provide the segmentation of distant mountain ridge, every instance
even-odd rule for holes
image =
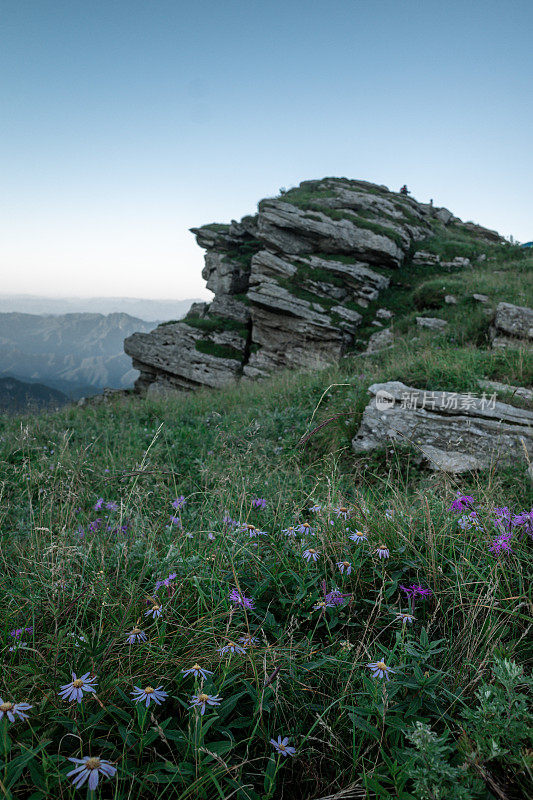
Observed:
[[[67,403],[68,399],[64,393],[39,383],[31,383],[23,382],[11,377],[0,377],[0,410],[16,412],[31,409],[56,408]]]
[[[181,319],[196,298],[179,300],[163,299],[145,299],[122,297],[95,297],[91,298],[75,297],[52,297],[24,294],[0,294],[0,313],[15,312],[42,315],[62,315],[68,313],[96,313],[101,314],[124,313],[148,322],[154,322]]]
[[[140,328],[147,333],[154,327],[153,323],[122,313],[108,314],[74,313],[59,315],[36,315],[12,312],[0,314],[0,376],[7,376],[31,383],[42,383],[74,399],[99,392],[105,387],[116,388],[127,388],[132,385],[137,373],[123,352],[123,339]]]

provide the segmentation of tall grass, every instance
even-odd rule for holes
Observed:
[[[433,746],[465,798],[498,797],[494,790],[526,792],[528,772],[521,672],[507,690],[502,664],[527,662],[531,612],[529,539],[522,528],[513,529],[512,552],[491,553],[499,505],[517,512],[531,508],[531,493],[522,467],[455,480],[422,472],[403,450],[388,449],[372,457],[354,459],[348,447],[372,381],[395,377],[428,388],[471,389],[484,374],[504,380],[523,380],[529,367],[517,352],[492,354],[430,342],[415,354],[406,344],[373,359],[354,359],[326,372],[281,376],[268,382],[182,398],[148,401],[128,398],[97,407],[1,421],[2,503],[0,507],[3,664],[0,695],[4,702],[29,702],[28,721],[0,719],[0,782],[7,798],[75,797],[68,757],[100,756],[118,767],[117,776],[101,780],[95,796],[121,798],[319,798],[342,790],[346,797],[412,798],[422,774],[429,793],[437,780],[419,766]],[[65,702],[57,694],[73,672],[97,674],[98,687],[79,704]],[[474,497],[480,524],[462,530],[450,506],[459,490]],[[170,696],[161,706],[140,707],[130,697],[134,686],[162,686]],[[199,689],[223,699],[203,715],[188,706]],[[250,634],[258,640],[243,653],[221,654],[219,649]],[[478,692],[505,692],[489,720]],[[390,682],[374,678],[366,664],[383,660],[393,671]],[[409,600],[401,587],[414,583],[432,590],[428,599]],[[252,610],[241,610],[228,599],[233,588],[255,601]],[[269,743],[287,735],[296,755],[284,757]],[[336,588],[345,596],[339,606],[323,608],[325,594]],[[332,416],[338,418],[300,447],[301,436]],[[182,674],[197,662],[210,673],[204,681]],[[506,746],[508,707],[514,709],[512,752]],[[313,532],[289,536],[282,532],[307,520]],[[148,640],[127,645],[127,635],[138,625]],[[159,619],[144,616],[157,599],[163,608]],[[266,532],[253,537],[227,517]],[[492,756],[484,731],[488,723],[498,751]],[[396,617],[398,612],[414,612],[415,622],[404,625]],[[434,731],[421,744],[417,723]],[[348,537],[358,529],[367,536],[359,544]],[[320,553],[315,563],[302,556],[310,548]],[[187,503],[177,511],[170,504],[183,494]],[[266,509],[252,508],[255,497],[267,499]],[[381,560],[375,551],[384,544],[391,557]],[[155,584],[171,575],[175,576],[156,591]],[[15,639],[11,630],[32,628]],[[348,507],[348,520],[334,510]],[[349,574],[337,564],[349,561]]]

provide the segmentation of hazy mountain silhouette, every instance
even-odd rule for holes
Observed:
[[[7,376],[31,383],[42,383],[65,394],[72,399],[99,392],[103,387],[124,388],[131,386],[137,375],[123,349],[123,339],[138,330],[150,331],[155,323],[147,322],[123,313],[104,315],[100,314],[80,313],[41,316],[14,312],[10,313],[0,313],[0,376]]]

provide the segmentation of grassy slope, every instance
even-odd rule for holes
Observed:
[[[9,630],[33,625],[25,650],[4,653],[0,697],[33,703],[29,722],[10,726],[1,781],[12,797],[70,796],[67,756],[100,755],[117,763],[120,778],[102,796],[155,798],[268,797],[313,798],[353,784],[377,798],[425,796],[415,777],[426,774],[404,734],[417,722],[427,722],[438,735],[449,730],[454,745],[445,761],[454,770],[472,755],[497,784],[517,793],[527,780],[517,690],[511,687],[487,717],[474,693],[483,679],[497,691],[495,656],[526,662],[531,564],[526,537],[516,537],[512,554],[496,557],[487,549],[494,536],[493,507],[530,508],[533,500],[523,467],[458,480],[420,472],[412,452],[393,448],[355,460],[348,447],[374,381],[396,379],[424,388],[476,392],[480,376],[528,386],[533,382],[532,358],[519,351],[493,353],[470,344],[484,341],[486,317],[473,317],[467,294],[475,290],[518,302],[527,302],[525,259],[508,268],[497,260],[470,272],[438,278],[424,274],[379,304],[395,307],[403,333],[394,349],[372,358],[346,357],[340,366],[318,373],[282,374],[264,383],[158,401],[125,398],[107,405],[0,422],[2,481],[0,602],[5,646],[12,644]],[[180,673],[197,661],[212,672],[205,689],[224,698],[220,707],[201,718],[187,707],[196,682]],[[98,674],[98,701],[90,696],[75,710],[56,694],[73,670]],[[440,337],[414,332],[405,316],[416,299],[423,312],[450,315],[450,332]],[[449,507],[458,489],[475,496],[482,527],[462,531]],[[149,717],[131,704],[132,685],[163,685],[171,697]],[[403,629],[393,614],[408,607],[399,583],[431,586],[433,597],[417,604],[415,624]],[[494,797],[475,768],[457,774],[449,786],[470,786],[465,797]],[[156,582],[176,572],[172,588],[158,590],[164,613],[156,623],[143,617]],[[244,655],[222,656],[216,650],[249,631],[257,633],[258,643]],[[322,582],[349,594],[347,607],[313,611],[323,595]],[[295,759],[275,760],[269,738],[287,734],[297,749]],[[253,612],[232,611],[227,594],[236,585],[256,600]],[[397,672],[385,690],[364,665],[382,659]],[[252,538],[221,522],[224,515],[256,524],[269,535]],[[432,296],[443,287],[460,298],[461,306],[431,311]],[[287,538],[280,531],[310,517],[316,535]],[[149,641],[131,647],[125,644],[126,633],[139,622]],[[180,525],[170,522],[172,499],[182,494],[187,498]],[[297,440],[317,424],[344,413],[300,447]],[[348,539],[346,528],[366,530],[368,541],[358,545]],[[349,523],[338,519],[330,509],[343,503],[353,511]],[[301,554],[310,545],[321,553],[318,561],[307,565]],[[98,497],[118,503],[118,510],[93,510]],[[429,785],[447,787],[441,762]],[[383,542],[390,550],[390,560],[381,562],[373,551]],[[509,750],[490,759],[491,738]],[[354,567],[350,575],[340,574],[336,562],[347,559]],[[255,496],[267,498],[266,510],[250,510]],[[41,752],[27,753],[41,739],[49,743]],[[315,501],[326,507],[312,515],[308,510]]]

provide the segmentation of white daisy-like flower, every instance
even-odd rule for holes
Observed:
[[[134,686],[134,691],[131,693],[133,698],[136,703],[145,702],[146,707],[147,709],[152,701],[158,705],[165,701],[168,696],[168,693],[162,690],[162,685],[155,688],[151,686],[146,686],[144,689],[140,687]]]
[[[278,753],[284,756],[294,756],[297,750],[293,747],[288,745],[289,739],[288,737],[284,737],[278,736],[277,741],[271,738],[270,742]]]
[[[204,715],[207,706],[219,706],[222,699],[219,695],[209,695],[202,692],[197,695],[194,695],[190,700],[190,708],[200,708],[201,715]]]
[[[146,617],[150,616],[154,619],[159,618],[162,614],[162,610],[163,608],[161,604],[157,603],[153,603],[151,607],[145,612],[144,616]]]
[[[389,549],[384,545],[382,544],[381,543],[375,551],[376,554],[378,555],[379,559],[388,559],[390,555]]]
[[[359,544],[363,542],[364,541],[368,541],[368,537],[367,536],[364,532],[357,530],[356,529],[349,537],[349,539]]]
[[[77,678],[76,674],[72,672],[72,681],[60,687],[59,696],[63,699],[70,701],[76,700],[80,704],[83,699],[84,693],[89,693],[94,694],[96,690],[95,688],[97,684],[96,676],[90,677],[91,673],[87,672],[79,678]]]
[[[203,668],[196,662],[192,667],[188,669],[184,669],[181,671],[184,677],[186,677],[191,674],[195,677],[200,677],[207,680],[207,676],[213,674],[212,672]]]
[[[216,651],[223,655],[228,653],[245,654],[245,649],[239,645],[231,641]]]
[[[34,707],[26,703],[13,703],[8,701],[4,701],[0,696],[0,719],[6,716],[10,723],[14,723],[17,717],[20,719],[25,720],[29,717],[24,713]]]
[[[396,673],[382,661],[377,662],[373,662],[366,665],[372,672],[373,677],[389,680],[389,673]]]
[[[88,786],[89,790],[94,791],[98,784],[100,775],[110,778],[114,776],[117,770],[109,761],[95,757],[86,756],[82,759],[72,758],[68,758],[71,762],[77,765],[73,770],[67,773],[67,777],[73,777],[72,781],[75,788],[79,788],[88,780]]]

